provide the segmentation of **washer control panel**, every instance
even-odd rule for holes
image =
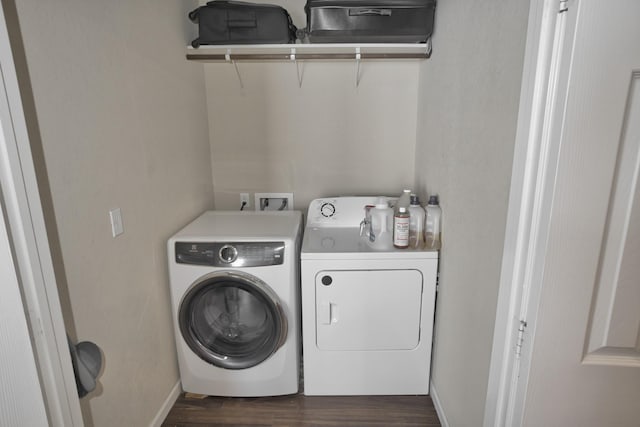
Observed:
[[[284,252],[285,246],[284,242],[175,242],[175,261],[180,264],[215,266],[216,267],[251,267],[277,265],[283,264],[284,260]]]

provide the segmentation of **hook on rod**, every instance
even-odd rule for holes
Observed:
[[[239,83],[241,89],[244,89],[244,86],[240,72],[236,61],[231,58],[231,49],[227,49],[226,53],[225,54],[225,61],[229,63],[233,64]]]
[[[356,73],[355,79],[356,83],[356,88],[360,86],[359,85],[361,77],[361,59],[362,59],[360,47],[356,47],[355,49]]]
[[[304,72],[303,64],[302,66],[296,57],[296,50],[295,48],[291,48],[290,56],[290,60],[294,62],[296,66],[297,77],[299,86],[300,89],[302,87],[303,79],[303,70]]]

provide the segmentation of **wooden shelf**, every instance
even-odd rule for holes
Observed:
[[[423,60],[429,58],[431,53],[431,45],[430,41],[426,43],[415,44],[291,44],[237,45],[207,45],[196,48],[189,46],[186,51],[186,59],[205,62],[228,61],[270,61],[325,60],[363,60],[370,59],[393,60],[412,59]]]

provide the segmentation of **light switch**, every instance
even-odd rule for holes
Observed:
[[[109,211],[110,221],[111,221],[112,235],[114,238],[123,233],[124,231],[122,217],[120,208],[116,208]]]

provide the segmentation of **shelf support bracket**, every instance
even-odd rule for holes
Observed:
[[[303,63],[301,66],[300,61],[297,60],[296,55],[296,49],[291,47],[290,60],[295,63],[296,67],[297,76],[299,87],[300,88],[302,87],[303,79]]]
[[[244,89],[244,86],[240,72],[236,61],[231,58],[231,49],[227,49],[226,53],[225,54],[225,61],[229,63],[233,64],[239,83],[241,89]]]
[[[360,46],[355,48],[355,53],[356,69],[355,84],[356,88],[359,87],[361,76],[360,69],[361,71],[361,60],[362,58]]]

